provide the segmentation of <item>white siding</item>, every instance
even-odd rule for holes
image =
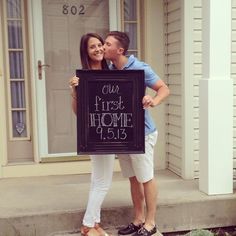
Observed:
[[[168,119],[167,124],[168,128],[167,139],[167,167],[179,175],[181,175],[181,164],[183,152],[183,142],[182,138],[184,127],[181,126],[183,119],[182,115],[184,107],[182,107],[183,96],[181,93],[182,84],[181,63],[181,29],[181,16],[181,0],[165,0],[165,28],[166,36],[165,34],[166,66],[166,75],[171,94],[168,100]],[[193,49],[193,95],[194,99],[193,104],[194,130],[193,150],[194,162],[194,178],[199,178],[199,81],[202,77],[202,0],[193,0],[193,43],[192,41]],[[233,155],[234,167],[234,178],[236,181],[236,0],[232,0],[232,52],[231,75],[234,82],[234,126],[233,130],[234,134],[234,151]]]
[[[166,0],[165,3],[165,44],[166,61],[165,63],[166,67],[165,74],[171,93],[171,94],[168,100],[167,119],[167,168],[181,176],[182,140],[181,135],[182,137],[181,116],[182,112],[181,100],[182,102],[181,91],[181,0]]]
[[[194,39],[193,43],[194,53],[193,57],[194,59],[194,115],[195,122],[194,131],[194,143],[195,141],[194,150],[194,154],[195,168],[194,174],[195,178],[199,178],[199,80],[202,76],[202,0],[194,0],[194,13],[193,17],[194,21]],[[232,56],[231,71],[231,75],[234,80],[234,131],[233,129],[234,135],[234,152],[233,156],[234,164],[234,178],[236,178],[236,0],[232,0]]]
[[[235,182],[236,180],[236,0],[232,0],[232,48],[231,70],[231,76],[234,82],[234,113],[233,132],[234,140],[233,145],[233,160],[234,176]]]

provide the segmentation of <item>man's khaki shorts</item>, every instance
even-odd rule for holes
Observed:
[[[120,165],[122,172],[123,176],[129,178],[135,176],[140,183],[144,183],[149,181],[149,180],[153,179],[154,175],[154,145],[156,144],[158,133],[157,131],[145,136],[145,153],[143,154],[118,154],[117,156],[119,159]]]

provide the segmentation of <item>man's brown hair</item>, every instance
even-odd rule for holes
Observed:
[[[117,31],[112,31],[108,33],[107,36],[107,37],[110,36],[114,37],[119,43],[120,45],[124,50],[123,54],[125,55],[129,47],[130,40],[128,36],[125,32]]]

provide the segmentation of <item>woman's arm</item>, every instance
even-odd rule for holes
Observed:
[[[73,112],[77,115],[77,93],[76,86],[80,85],[79,84],[79,78],[75,76],[71,78],[69,82],[71,89],[72,104],[72,108]]]

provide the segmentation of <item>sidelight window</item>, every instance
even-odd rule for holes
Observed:
[[[7,0],[3,1],[4,5],[4,10],[5,20],[4,24],[5,28],[6,56],[7,79],[8,99],[9,121],[10,139],[29,139],[29,125],[28,102],[27,79],[26,58],[25,35],[25,14],[24,7],[25,1],[21,0]]]
[[[140,21],[141,23],[140,14],[140,1],[138,0],[122,0],[121,3],[121,29],[127,33],[128,33],[130,40],[130,46],[128,51],[128,55],[133,54],[137,57],[141,58],[141,53],[140,32],[141,26]]]

